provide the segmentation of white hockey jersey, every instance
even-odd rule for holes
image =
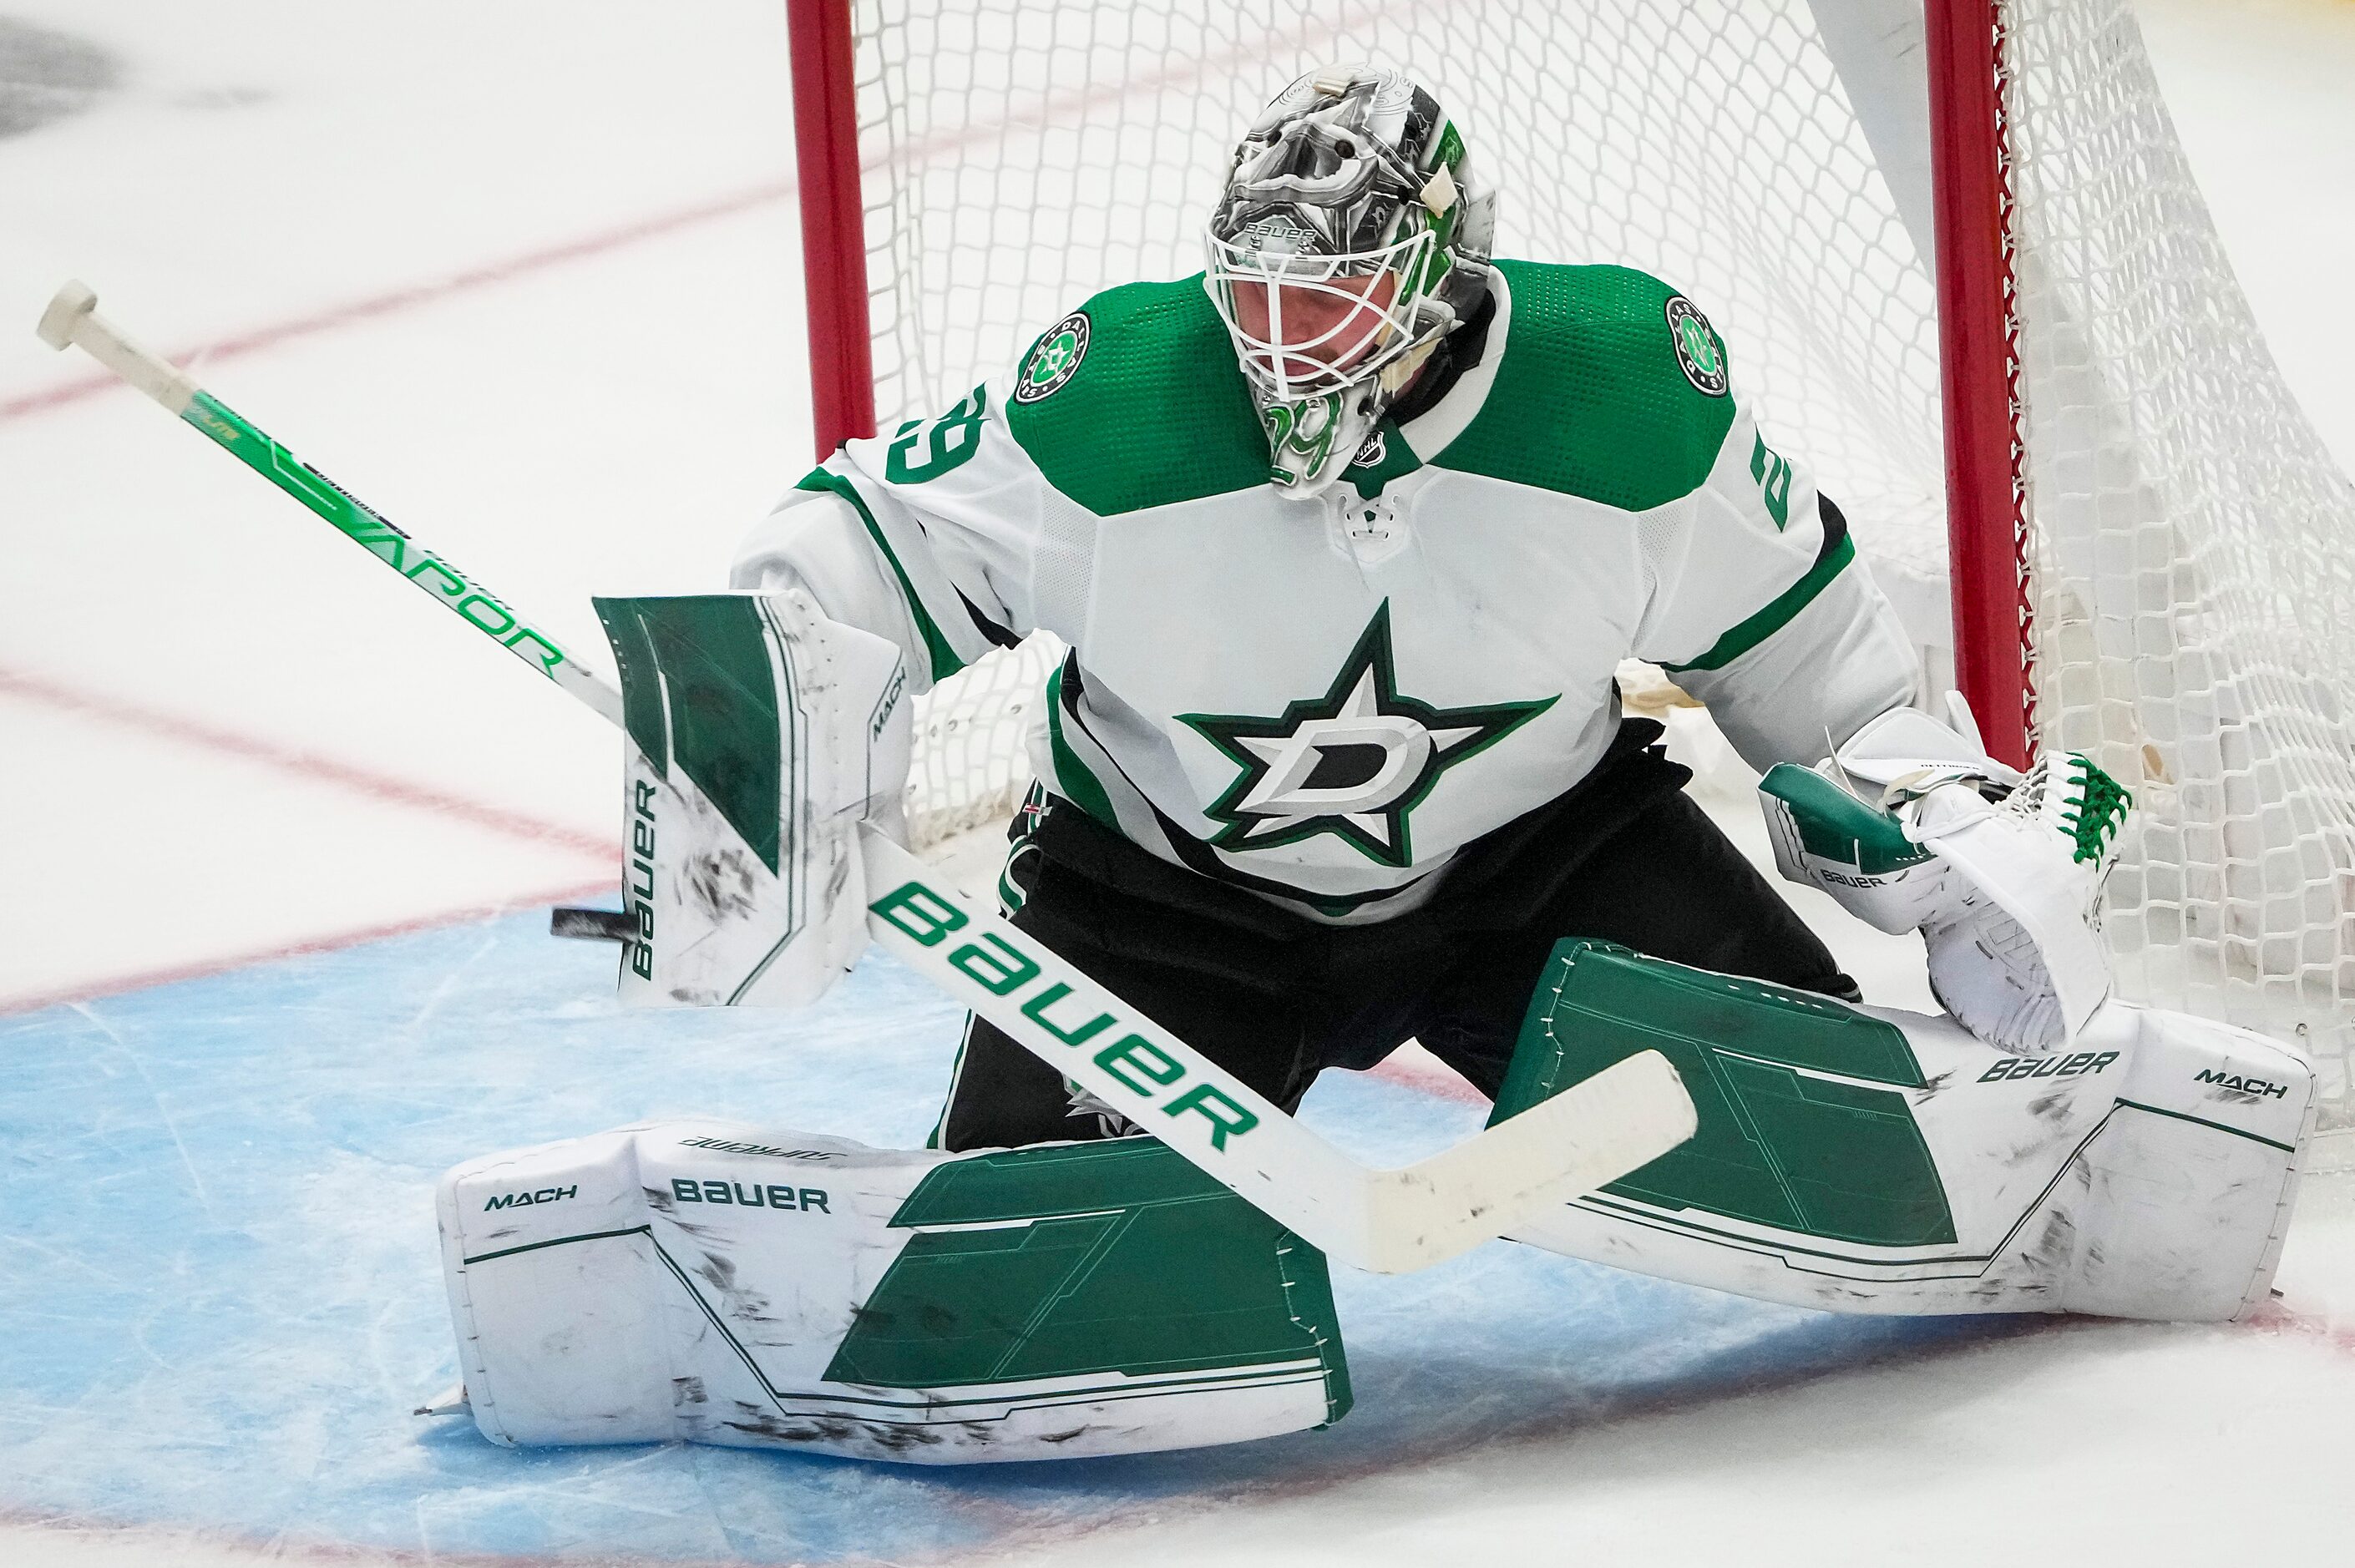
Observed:
[[[749,537],[733,571],[740,588],[804,583],[832,616],[897,640],[922,687],[1039,628],[1071,645],[1039,708],[1032,757],[1046,788],[1155,854],[1332,921],[1380,919],[1422,902],[1459,848],[1570,790],[1604,757],[1620,721],[1614,669],[1630,656],[1666,665],[1753,766],[1815,761],[1876,715],[1912,700],[1917,675],[1911,644],[1805,467],[1771,448],[1732,391],[1723,345],[1690,302],[1640,271],[1497,261],[1485,353],[1436,403],[1402,424],[1386,420],[1324,498],[1296,500],[1270,483],[1267,440],[1199,278],[1111,289],[1042,334],[1013,374],[984,383],[945,415],[847,443]]]

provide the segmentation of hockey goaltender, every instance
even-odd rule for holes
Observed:
[[[1369,1067],[1412,1038],[1496,1100],[1496,1125],[1656,1050],[1690,1092],[1692,1136],[1594,1190],[1551,1199],[1513,1237],[1584,1259],[1784,1302],[1871,1313],[2067,1311],[2225,1319],[2264,1297],[2310,1117],[2311,1074],[2295,1053],[2246,1032],[2115,1001],[2092,916],[2130,801],[2085,758],[2050,754],[2024,775],[1984,755],[1964,709],[1923,712],[1912,648],[1805,461],[1770,444],[1704,312],[1639,270],[1494,258],[1495,195],[1460,130],[1427,90],[1393,69],[1326,69],[1291,84],[1243,136],[1207,229],[1203,275],[1108,289],[1046,327],[1016,365],[939,416],[844,445],[753,531],[725,595],[599,601],[624,673],[633,905],[623,995],[652,1003],[804,1002],[895,931],[1002,1006],[969,1024],[927,1149],[881,1150],[819,1134],[709,1120],[645,1125],[471,1161],[444,1179],[440,1212],[467,1411],[502,1444],[689,1440],[939,1463],[1133,1452],[1257,1438],[1338,1420],[1350,1398],[1323,1251],[1197,1166],[1268,1138],[1325,1069]],[[897,829],[912,694],[1039,630],[1072,650],[1034,705],[1031,788],[997,887],[1010,926],[861,875],[861,834]],[[1886,932],[1921,931],[1943,1017],[1868,1008],[1819,939],[1692,802],[1652,723],[1622,716],[1614,671],[1631,656],[1666,668],[1756,769],[1780,868]],[[1229,1075],[1182,1093],[1175,1037]]]

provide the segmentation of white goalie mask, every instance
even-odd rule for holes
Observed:
[[[1473,176],[1462,138],[1432,95],[1393,69],[1327,68],[1298,79],[1275,100],[1238,146],[1226,187],[1207,229],[1207,288],[1230,334],[1270,440],[1272,482],[1293,495],[1316,496],[1337,479],[1443,335],[1469,316],[1484,291],[1494,226],[1494,196]]]

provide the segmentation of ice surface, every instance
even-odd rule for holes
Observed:
[[[40,404],[89,372],[36,344],[29,327],[58,282],[81,274],[130,330],[171,349],[321,323],[197,368],[230,403],[597,657],[589,592],[708,588],[736,537],[808,455],[783,13],[777,0],[413,0],[391,8],[267,0],[10,0],[10,18],[94,46],[60,99],[0,111],[0,807],[10,825],[0,1001],[114,991],[159,970],[232,966],[216,977],[0,1020],[0,1561],[142,1564],[324,1553],[332,1561],[1024,1561],[1222,1563],[2193,1562],[2346,1557],[2345,1458],[2355,1447],[2355,1198],[2310,1189],[2283,1264],[2284,1309],[2252,1328],[1895,1322],[1823,1318],[1641,1280],[1500,1245],[1421,1277],[1337,1279],[1359,1404],[1337,1427],[1223,1452],[946,1474],[710,1449],[509,1452],[407,1412],[453,1378],[429,1205],[433,1175],[463,1157],[678,1110],[903,1141],[930,1125],[954,1022],[939,1002],[879,958],[808,1018],[616,1014],[604,948],[549,942],[536,913],[248,968],[248,957],[610,877],[613,737],[210,446],[125,391]],[[2355,461],[2355,317],[2345,307],[2355,12],[2344,0],[2140,0],[2178,123],[2284,369],[2341,458]],[[1377,1079],[1320,1084],[1309,1112],[1333,1136],[1399,1160],[1469,1128],[1476,1108]],[[1920,1007],[1918,948],[1846,925],[1826,929],[1877,1001]],[[1757,820],[1737,792],[1711,803],[1753,841]],[[152,709],[233,744],[140,719]]]
[[[1995,1484],[2049,1449],[2041,1431],[2107,1411],[2106,1443],[2148,1458],[2133,1422],[2158,1416],[2195,1436],[2254,1425],[2269,1402],[2307,1420],[2355,1396],[2355,1363],[2326,1317],[2284,1318],[2261,1330],[1844,1318],[1764,1305],[1493,1243],[1453,1265],[1401,1278],[1334,1271],[1358,1407],[1330,1431],[1170,1456],[923,1472],[801,1456],[674,1447],[517,1451],[493,1447],[466,1423],[409,1414],[455,1377],[432,1226],[432,1181],[461,1158],[665,1114],[711,1113],[904,1145],[921,1139],[935,1110],[958,1018],[933,991],[879,954],[810,1013],[623,1012],[610,1001],[612,948],[550,939],[536,914],[419,934],[0,1022],[0,1516],[190,1530],[288,1552],[316,1543],[399,1553],[782,1563],[920,1561],[1036,1549],[1150,1518],[1269,1517],[1256,1545],[1317,1561],[1341,1519],[1380,1518],[1423,1541],[1487,1489],[1504,1519],[1551,1499],[1605,1532],[1630,1528],[1593,1481],[1568,1482],[1593,1464],[1630,1498],[1753,1467],[1813,1499],[1855,1463],[1937,1494],[1944,1466]],[[1362,1157],[1401,1160],[1473,1130],[1481,1108],[1365,1075],[1329,1075],[1310,1096],[1308,1118]],[[1228,1560],[1199,1531],[1178,1531],[1163,1560]],[[2243,1467],[2281,1449],[2232,1441]]]
[[[479,826],[347,789],[330,875],[307,853],[261,853],[282,817],[314,818],[321,784],[298,769],[245,768],[119,713],[144,706],[597,840],[612,835],[620,750],[613,732],[202,438],[124,387],[14,414],[4,410],[91,377],[87,356],[52,353],[30,331],[54,289],[80,274],[127,331],[175,352],[327,316],[338,323],[247,354],[198,354],[195,372],[226,401],[602,665],[592,591],[683,592],[717,584],[733,543],[807,463],[783,7],[761,0],[658,8],[614,0],[426,1],[392,8],[240,0],[195,9],[160,0],[26,0],[8,15],[96,43],[120,62],[119,87],[0,147],[0,698],[13,766],[0,775],[0,810],[19,824],[15,875],[43,888],[43,914],[0,942],[0,1001],[47,996],[171,964],[231,959],[289,940],[285,911],[301,906],[310,931],[354,930],[613,875],[615,861],[484,845]],[[206,907],[166,959],[112,938],[113,914],[132,890],[162,907]],[[35,736],[15,675],[118,714]]]

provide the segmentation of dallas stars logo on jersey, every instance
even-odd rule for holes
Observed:
[[[1330,832],[1380,863],[1401,868],[1412,863],[1409,814],[1428,796],[1447,769],[1490,747],[1551,705],[1556,698],[1449,709],[1437,708],[1398,692],[1387,601],[1382,603],[1324,696],[1291,703],[1280,718],[1202,715],[1177,715],[1244,770],[1206,811],[1223,825],[1212,843],[1231,850],[1273,847]]]
[[[1018,403],[1027,404],[1039,401],[1058,390],[1070,380],[1086,355],[1091,329],[1090,318],[1084,312],[1076,312],[1066,317],[1042,335],[1025,363],[1013,395]]]
[[[1678,294],[1666,301],[1665,315],[1679,366],[1689,382],[1699,391],[1711,397],[1721,397],[1727,395],[1729,384],[1723,350],[1706,317],[1688,300]]]

